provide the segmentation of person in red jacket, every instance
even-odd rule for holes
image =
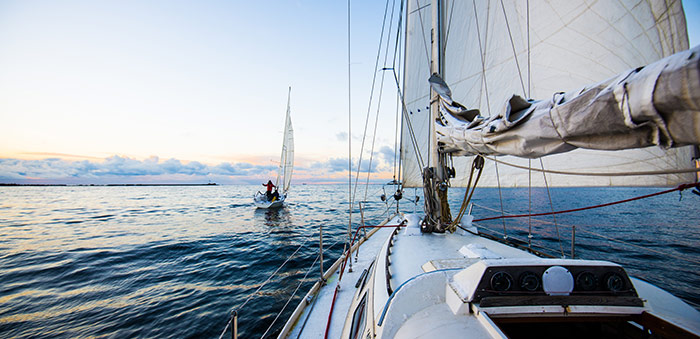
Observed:
[[[272,197],[272,189],[276,187],[271,181],[272,180],[268,180],[268,183],[264,183],[261,185],[266,186],[266,197],[268,201],[270,201]]]

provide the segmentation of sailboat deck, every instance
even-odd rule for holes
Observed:
[[[415,235],[411,235],[405,230],[397,234],[390,258],[391,262],[392,286],[399,286],[413,277],[425,272],[424,265],[428,263],[435,269],[464,268],[479,260],[479,258],[467,258],[460,252],[461,248],[470,244],[485,248],[491,253],[503,258],[537,258],[534,255],[488,239],[466,232],[459,234],[419,233]]]
[[[380,336],[387,335],[394,338],[457,337],[469,332],[473,337],[506,337],[486,314],[500,314],[486,306],[481,313],[478,305],[469,305],[478,309],[466,312],[455,310],[446,297],[446,287],[449,295],[450,281],[461,271],[477,262],[492,259],[504,259],[510,262],[532,262],[540,259],[532,254],[468,232],[459,231],[454,234],[421,233],[417,226],[407,226],[394,233],[395,228],[379,228],[360,247],[359,252],[352,252],[353,270],[346,267],[342,281],[338,282],[340,268],[328,277],[328,282],[317,291],[312,290],[300,307],[304,307],[291,330],[281,337],[298,338],[317,338],[324,337],[328,328],[327,338],[338,338],[348,334],[343,332],[346,324],[354,318],[354,301],[360,300],[357,293],[365,290],[357,287],[365,270],[372,275],[363,281],[373,287],[372,298],[367,301],[368,321],[372,320],[376,329],[382,328]],[[683,330],[699,333],[700,314],[691,307],[657,287],[636,279],[631,279],[641,298],[647,301],[647,306],[639,310],[630,308],[601,306],[602,313],[636,314],[644,310],[659,318],[672,321]],[[392,220],[387,224],[398,224],[399,220]],[[536,308],[543,312],[546,307],[537,306]],[[519,307],[528,312],[528,305]]]
[[[500,257],[519,258],[533,258],[533,255],[487,239],[465,232],[459,235],[454,234],[416,233],[407,232],[405,227],[393,237],[394,243],[389,256],[391,277],[391,285],[395,289],[408,280],[425,272],[423,265],[430,262],[436,269],[455,268],[468,266],[469,262],[479,260],[466,258],[459,252],[460,248],[469,244],[477,244],[488,248],[492,252]],[[316,338],[324,336],[329,318],[329,312],[333,303],[333,312],[330,318],[331,325],[327,337],[340,337],[357,289],[355,285],[365,269],[368,269],[392,234],[394,228],[383,228],[378,230],[362,244],[358,255],[353,254],[353,269],[351,273],[348,266],[343,275],[342,281],[338,284],[339,270],[331,275],[315,296],[307,299],[307,304],[288,337]],[[453,324],[463,329],[481,327],[476,324],[468,325],[465,320],[475,320],[462,317],[463,322]],[[380,311],[385,305],[385,300],[376,300],[375,310]],[[452,314],[444,303],[435,307],[445,309],[434,311]],[[340,286],[333,302],[336,285]],[[392,220],[388,224],[398,223],[398,221]]]
[[[362,244],[357,260],[353,253],[352,273],[347,266],[341,281],[338,283],[340,270],[331,275],[325,284],[306,307],[292,330],[287,338],[323,338],[325,333],[329,318],[329,313],[332,304],[334,304],[327,338],[340,338],[352,301],[356,291],[355,285],[364,270],[368,268],[386,240],[394,230],[393,228],[380,228]],[[340,286],[334,303],[333,299],[336,285]],[[392,219],[388,224],[394,224]]]
[[[469,333],[472,338],[486,338],[491,337],[489,333],[480,323],[475,317],[467,317],[454,314],[445,303],[441,303],[429,307],[413,315],[406,320],[405,325],[400,328],[396,333],[395,338],[449,338],[462,337],[465,333]]]

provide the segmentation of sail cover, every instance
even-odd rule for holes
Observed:
[[[604,1],[531,1],[504,0],[500,1],[440,1],[440,47],[442,63],[441,76],[452,91],[452,100],[476,109],[487,119],[503,114],[515,94],[525,98],[542,98],[545,102],[559,92],[580,93],[581,88],[602,83],[627,71],[646,65],[688,48],[685,18],[680,1],[640,0]],[[427,131],[429,102],[431,1],[423,0],[408,2],[404,89],[404,100],[411,125],[417,140],[421,139],[420,131]],[[656,147],[619,151],[576,150],[565,153],[545,156],[539,159],[546,169],[565,171],[627,172],[691,167],[691,148],[684,147],[667,150]],[[693,174],[675,174],[649,177],[589,177],[547,176],[546,180],[551,186],[652,185],[667,185],[692,180]],[[419,166],[408,166],[417,153],[427,157],[422,148],[414,146],[405,125],[402,137],[403,175],[406,186],[422,186]],[[499,166],[500,186],[544,186],[544,177],[506,166]],[[455,158],[457,177],[452,180],[453,186],[464,186],[470,157]],[[495,163],[488,161],[480,185],[497,186]],[[525,166],[540,167],[540,162],[508,156],[498,159]],[[525,156],[530,158],[544,155],[533,153]]]
[[[437,76],[431,76],[430,83],[440,95],[441,121],[436,127],[438,139],[450,153],[461,155],[512,155],[528,158],[534,158],[552,154],[567,152],[577,148],[605,150],[617,150],[655,146],[666,148],[700,144],[700,46],[691,50],[683,51],[644,67],[627,71],[616,77],[571,93],[557,93],[548,100],[529,102],[516,95],[510,99],[504,111],[487,119],[453,101],[449,87]]]
[[[294,144],[293,129],[290,114],[290,107],[289,96],[288,98],[288,102],[285,121],[283,141],[279,168],[278,169],[277,186],[282,188],[282,192],[285,193],[289,191],[292,176],[294,159]],[[290,92],[291,94],[291,87]]]

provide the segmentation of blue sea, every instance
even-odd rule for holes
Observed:
[[[239,334],[243,338],[276,336],[293,309],[320,274],[317,259],[319,229],[323,227],[325,268],[339,256],[347,236],[348,188],[342,185],[294,185],[285,208],[274,210],[255,210],[251,198],[261,185],[220,185],[216,186],[100,186],[0,187],[0,338],[217,338],[224,330],[232,309],[239,309]],[[484,221],[482,231],[526,242],[531,228],[532,246],[554,256],[571,255],[572,228],[575,224],[575,257],[608,260],[622,264],[630,274],[653,283],[695,305],[700,304],[700,197],[687,191],[681,195],[677,192],[624,204],[561,215],[531,218]],[[502,189],[501,194],[505,213],[527,213],[529,196],[533,197],[530,210],[534,213],[588,206],[658,192],[665,188],[558,188],[550,189]],[[395,205],[380,201],[380,194],[392,195],[393,186],[378,185],[357,189],[357,200],[367,199],[365,210],[352,212],[355,223],[378,224]],[[501,206],[498,189],[477,189],[472,213],[478,218],[500,215]],[[414,204],[408,201],[421,191],[407,189],[401,202],[403,211],[412,211]],[[454,215],[458,211],[464,189],[451,189],[450,197]],[[280,267],[278,274],[267,280]]]

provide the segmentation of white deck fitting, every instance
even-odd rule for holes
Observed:
[[[364,269],[368,268],[371,263],[394,228],[381,228],[362,244],[357,261],[354,261],[355,253],[353,253],[353,272],[349,272],[349,264],[346,268],[336,299],[328,338],[339,338],[341,334],[351,304],[356,290],[355,285]],[[288,338],[297,338],[302,325],[306,319],[302,335],[298,338],[324,338],[328,316],[339,275],[339,270],[329,278],[326,285],[322,287],[316,296],[315,305],[309,304],[301,315],[296,325],[290,333]],[[394,224],[392,219],[387,225]]]

